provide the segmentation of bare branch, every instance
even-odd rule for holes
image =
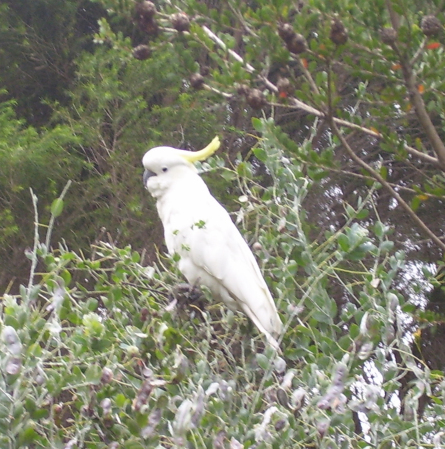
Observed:
[[[392,25],[395,30],[398,30],[400,25],[400,17],[394,10],[392,6],[391,0],[386,0],[386,4],[389,14]]]
[[[406,86],[417,117],[424,130],[435,153],[442,169],[445,169],[445,146],[438,133],[427,111],[423,100],[418,88],[415,76],[409,63],[402,56],[395,44],[393,47],[399,56],[405,81]]]

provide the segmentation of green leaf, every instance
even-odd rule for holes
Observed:
[[[64,201],[60,198],[58,198],[54,200],[51,205],[51,214],[55,217],[56,217],[60,216],[63,210],[64,206]]]
[[[85,377],[87,382],[92,384],[95,385],[99,385],[102,374],[102,371],[99,365],[93,364],[88,367],[85,373]]]
[[[270,366],[270,362],[268,358],[263,354],[261,353],[257,353],[256,355],[256,359],[258,364],[262,369],[267,370]]]
[[[350,248],[350,244],[349,239],[345,234],[340,234],[337,240],[338,243],[340,247],[344,252],[348,252]]]
[[[418,195],[416,195],[412,200],[410,205],[412,210],[415,211],[418,209],[421,203],[420,196]]]
[[[253,152],[256,158],[262,162],[266,162],[267,160],[267,153],[264,149],[260,147],[257,147],[253,149]]]
[[[122,408],[123,408],[127,401],[127,398],[122,394],[120,393],[115,396],[115,403],[117,407]]]
[[[361,211],[356,214],[356,219],[361,220],[362,220],[368,217],[369,213],[369,210],[365,209],[362,209]]]
[[[382,242],[381,243],[379,246],[380,251],[383,253],[387,252],[392,250],[394,246],[394,242],[392,241],[387,240]]]
[[[253,117],[252,120],[252,124],[255,130],[259,132],[263,132],[264,127],[263,126],[262,120],[259,119],[255,117]]]

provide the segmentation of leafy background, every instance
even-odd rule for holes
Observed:
[[[390,0],[321,2],[176,0],[139,3],[127,0],[69,1],[36,0],[0,4],[0,77],[3,87],[0,96],[0,283],[2,287],[0,331],[0,447],[129,448],[157,447],[262,448],[296,447],[345,448],[441,447],[444,433],[444,307],[443,284],[445,147],[443,122],[444,18],[443,3]],[[166,255],[161,228],[152,199],[143,191],[141,157],[148,148],[162,143],[192,150],[204,147],[217,134],[223,139],[222,151],[198,168],[216,197],[227,207],[257,256],[286,328],[278,355],[268,348],[248,320],[214,303],[208,292],[187,289],[174,261]]]

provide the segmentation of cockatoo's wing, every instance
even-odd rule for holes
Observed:
[[[218,294],[222,300],[247,314],[255,324],[268,338],[271,343],[276,345],[274,338],[281,333],[282,325],[273,300],[256,261],[250,249],[224,208],[209,194],[205,199],[201,198],[198,208],[188,207],[189,225],[177,232],[173,231],[171,235],[166,237],[167,241],[171,240],[170,245],[181,255],[180,268],[183,273],[190,281],[195,282],[200,277],[206,279],[200,279],[201,283],[209,287],[212,292]],[[185,219],[183,210],[180,219]]]

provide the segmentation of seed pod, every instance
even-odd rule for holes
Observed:
[[[146,45],[139,45],[133,49],[133,57],[139,60],[144,60],[148,59],[151,55],[151,49]]]
[[[330,36],[331,41],[337,45],[342,45],[346,43],[348,39],[348,34],[343,24],[340,20],[336,18],[332,21],[331,25]]]
[[[103,415],[107,415],[111,414],[112,408],[112,403],[110,398],[105,398],[100,402],[100,406],[102,409]]]
[[[252,250],[256,252],[258,252],[262,250],[263,249],[262,245],[259,242],[255,242],[252,246]]]
[[[217,434],[215,438],[213,440],[213,449],[224,449],[225,447],[224,441],[226,438],[226,433],[224,430],[220,430]]]
[[[317,424],[316,427],[319,434],[320,438],[323,438],[326,434],[328,430],[330,425],[330,421],[327,419],[322,419],[324,420],[320,420]]]
[[[266,100],[263,94],[259,89],[253,88],[248,91],[246,99],[247,102],[252,109],[260,109],[265,106],[266,102]]]
[[[284,359],[280,357],[278,357],[273,361],[273,365],[274,369],[277,373],[282,374],[285,372],[286,368],[286,363]]]
[[[11,326],[4,326],[2,333],[2,339],[9,352],[15,356],[19,356],[22,351],[22,345],[19,337],[15,329]]]
[[[289,399],[288,395],[284,389],[280,388],[278,388],[276,392],[277,399],[280,404],[284,407],[288,407],[289,405]]]
[[[387,296],[387,302],[389,305],[390,310],[394,312],[395,310],[396,312],[398,305],[399,307],[399,300],[397,296],[393,293],[388,293]]]
[[[432,15],[427,15],[422,18],[421,21],[420,25],[421,29],[425,35],[429,37],[431,36],[435,36],[443,29],[442,25],[440,21],[436,16]]]
[[[389,45],[393,44],[396,41],[397,37],[397,33],[395,29],[391,27],[386,27],[381,30],[380,35],[382,42]]]
[[[149,311],[147,307],[143,307],[140,312],[140,317],[143,322],[147,321],[149,313]]]
[[[287,424],[287,420],[283,419],[279,419],[275,424],[275,429],[276,431],[280,431],[284,429],[285,428]]]
[[[291,25],[287,23],[283,23],[285,24],[279,24],[278,27],[278,33],[282,40],[287,43],[293,39],[296,35],[296,33]]]
[[[336,365],[335,373],[334,374],[332,383],[334,386],[344,388],[344,380],[348,373],[348,369],[346,365],[341,362]]]
[[[190,19],[185,13],[181,12],[180,13],[176,13],[171,15],[170,18],[173,28],[174,28],[179,32],[189,31],[190,27]]]
[[[191,86],[195,89],[200,89],[203,87],[204,81],[204,77],[199,73],[195,73],[190,76],[190,82]]]
[[[107,384],[111,382],[113,379],[113,372],[110,368],[106,367],[104,367],[102,371],[101,380],[101,381],[103,384]]]
[[[299,34],[295,34],[295,35],[292,40],[291,40],[285,43],[287,48],[291,53],[298,54],[305,52],[307,49],[307,44],[306,40],[303,35]]]

